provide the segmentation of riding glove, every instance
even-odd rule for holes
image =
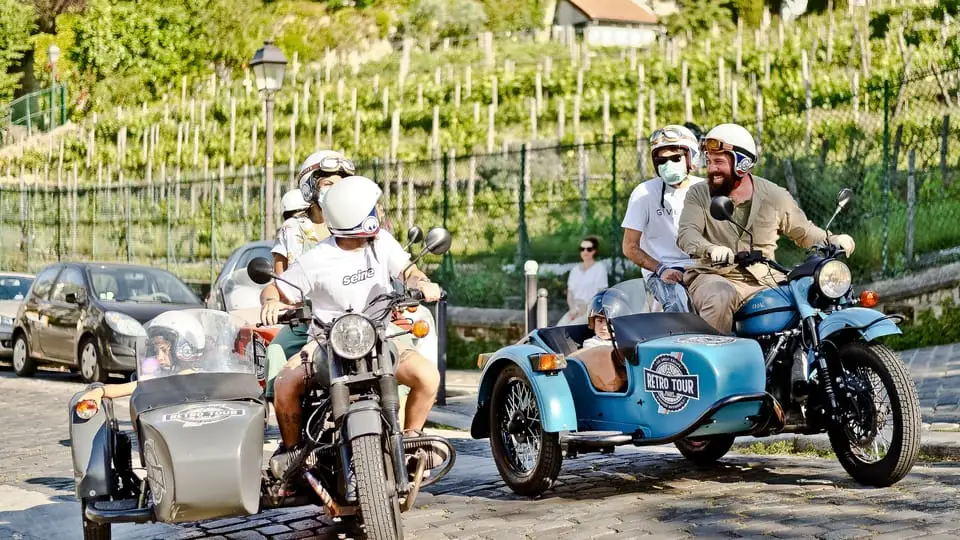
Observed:
[[[851,256],[855,248],[855,243],[851,236],[844,234],[834,235],[829,238],[829,242],[833,245],[841,249],[846,253],[847,257]]]
[[[733,262],[734,258],[734,253],[730,248],[723,246],[713,246],[708,249],[708,253],[713,263],[717,264],[724,263],[729,264]]]

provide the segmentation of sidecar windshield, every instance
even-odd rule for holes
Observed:
[[[137,352],[138,363],[137,378],[141,380],[194,373],[256,373],[251,359],[237,353],[239,331],[244,324],[242,320],[225,312],[201,309],[166,312],[145,324],[146,336],[138,341]]]
[[[633,279],[615,285],[605,290],[602,297],[601,304],[608,320],[620,317],[646,312],[646,288],[643,279]]]

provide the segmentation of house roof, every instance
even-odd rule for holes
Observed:
[[[645,24],[655,24],[659,22],[657,16],[647,8],[631,0],[568,0],[572,5],[580,10],[590,19]]]

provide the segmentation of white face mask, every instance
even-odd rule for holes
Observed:
[[[316,198],[318,205],[322,205],[323,202],[327,193],[332,186],[325,186],[320,188],[317,192]]]
[[[658,169],[659,176],[669,185],[673,186],[682,182],[687,176],[686,160],[680,160],[679,162],[669,161],[660,165]]]

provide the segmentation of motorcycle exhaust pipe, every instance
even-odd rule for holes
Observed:
[[[355,507],[340,507],[319,481],[308,471],[304,474],[307,480],[325,506],[331,517],[341,517],[347,515],[352,515],[356,513]]]

